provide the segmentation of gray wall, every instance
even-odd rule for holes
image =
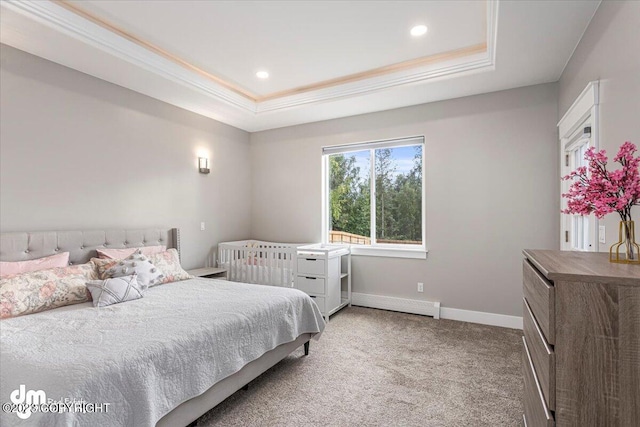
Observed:
[[[525,248],[559,248],[559,176],[557,130],[557,84],[546,84],[388,111],[255,133],[251,134],[252,204],[252,236],[260,239],[296,242],[319,241],[321,237],[321,147],[325,146],[423,134],[426,140],[427,246],[430,252],[427,260],[416,260],[359,256],[353,259],[353,282],[354,292],[436,301],[447,307],[520,316],[522,304],[521,251]],[[425,293],[419,294],[416,290],[416,282],[425,282]]]
[[[245,132],[6,46],[1,44],[0,150],[0,231],[79,229],[162,226],[180,227],[183,239],[183,264],[187,269],[203,265],[211,248],[216,242],[249,237],[250,223],[249,134]],[[204,175],[197,172],[197,155],[199,150],[209,151],[211,174]],[[200,221],[206,222],[206,231],[200,231]]]
[[[590,81],[600,80],[600,148],[606,149],[611,159],[624,141],[630,141],[640,148],[640,56],[639,52],[640,38],[640,1],[603,1],[598,9],[562,75],[559,84],[559,119],[563,116],[574,101]],[[607,244],[599,244],[599,250],[607,252],[612,243],[617,241],[618,226],[620,218],[618,214],[609,214],[600,224],[606,226]],[[633,213],[634,220],[640,223],[640,207],[636,207]]]

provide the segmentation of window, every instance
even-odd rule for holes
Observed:
[[[599,100],[599,81],[594,81],[589,83],[564,115],[558,124],[558,128],[560,140],[560,168],[561,176],[565,176],[580,166],[587,166],[583,156],[590,147],[598,148]],[[598,242],[601,236],[598,236],[599,224],[595,215],[581,216],[561,213],[561,235],[560,246],[562,250],[585,251],[598,251]],[[570,181],[562,181],[561,194],[567,192],[571,183]],[[561,209],[565,209],[568,201],[563,197],[559,197]]]
[[[423,155],[424,137],[413,137],[401,139],[323,148],[324,175],[323,208],[324,212],[323,233],[325,242],[332,243],[350,244],[354,254],[365,254],[370,255],[424,257],[425,249]]]
[[[589,216],[575,215],[568,215],[568,241],[570,250],[587,251],[593,250],[590,235],[591,224],[592,220]],[[571,171],[575,170],[579,167],[588,165],[585,159],[585,154],[590,144],[590,137],[585,135],[581,137],[576,141],[570,144],[565,150],[565,166]],[[564,186],[564,192],[568,191],[568,187],[572,182],[566,182]]]

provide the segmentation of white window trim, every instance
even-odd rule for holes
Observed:
[[[584,124],[588,122],[591,127],[591,134],[589,146],[599,149],[599,81],[591,81],[564,115],[558,124],[560,143],[560,167],[561,177],[571,173],[571,167],[566,165],[565,156],[569,148],[581,140],[575,136],[581,132]],[[560,250],[574,250],[571,246],[571,236],[567,233],[571,233],[571,215],[560,213],[561,234],[560,239]],[[598,241],[597,241],[599,222],[595,215],[589,215],[589,239],[590,251],[598,251]],[[571,182],[565,181],[560,181],[560,194],[566,193]],[[567,200],[560,195],[561,209],[565,209],[567,205]]]
[[[426,176],[424,140],[424,136],[414,136],[405,138],[400,138],[328,147],[324,147],[321,158],[322,182],[322,201],[321,205],[322,211],[322,243],[329,244],[329,222],[330,218],[328,202],[329,198],[329,188],[328,184],[329,176],[329,163],[328,158],[330,154],[344,153],[389,147],[396,147],[423,144],[422,159],[422,245],[410,245],[376,244],[375,227],[376,223],[374,197],[370,206],[372,227],[371,234],[372,245],[345,245],[350,247],[352,256],[366,256],[400,258],[417,259],[426,259],[428,251],[426,247]],[[371,173],[371,194],[375,196],[375,174]],[[375,171],[375,156],[371,157],[371,171]]]
[[[422,247],[413,249],[409,248],[389,248],[380,246],[358,245],[348,245],[351,250],[351,254],[355,256],[389,257],[394,258],[423,259],[427,258],[428,249]]]

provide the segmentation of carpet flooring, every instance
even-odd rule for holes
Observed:
[[[447,320],[435,320],[429,317],[357,307],[350,307],[333,316],[319,341],[311,340],[310,356],[303,358],[303,350],[299,349],[249,384],[248,390],[241,390],[197,420],[197,426],[467,426],[519,426],[522,419],[521,331]]]

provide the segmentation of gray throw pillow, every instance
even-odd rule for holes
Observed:
[[[110,305],[142,298],[144,290],[137,281],[137,274],[103,280],[88,281],[86,285],[92,296],[94,307],[104,307]]]
[[[148,257],[142,254],[141,251],[137,251],[137,252],[120,261],[105,271],[106,278],[113,278],[137,274],[137,282],[142,286],[143,290],[151,286],[161,283],[164,278],[164,274],[153,264],[151,262]]]

